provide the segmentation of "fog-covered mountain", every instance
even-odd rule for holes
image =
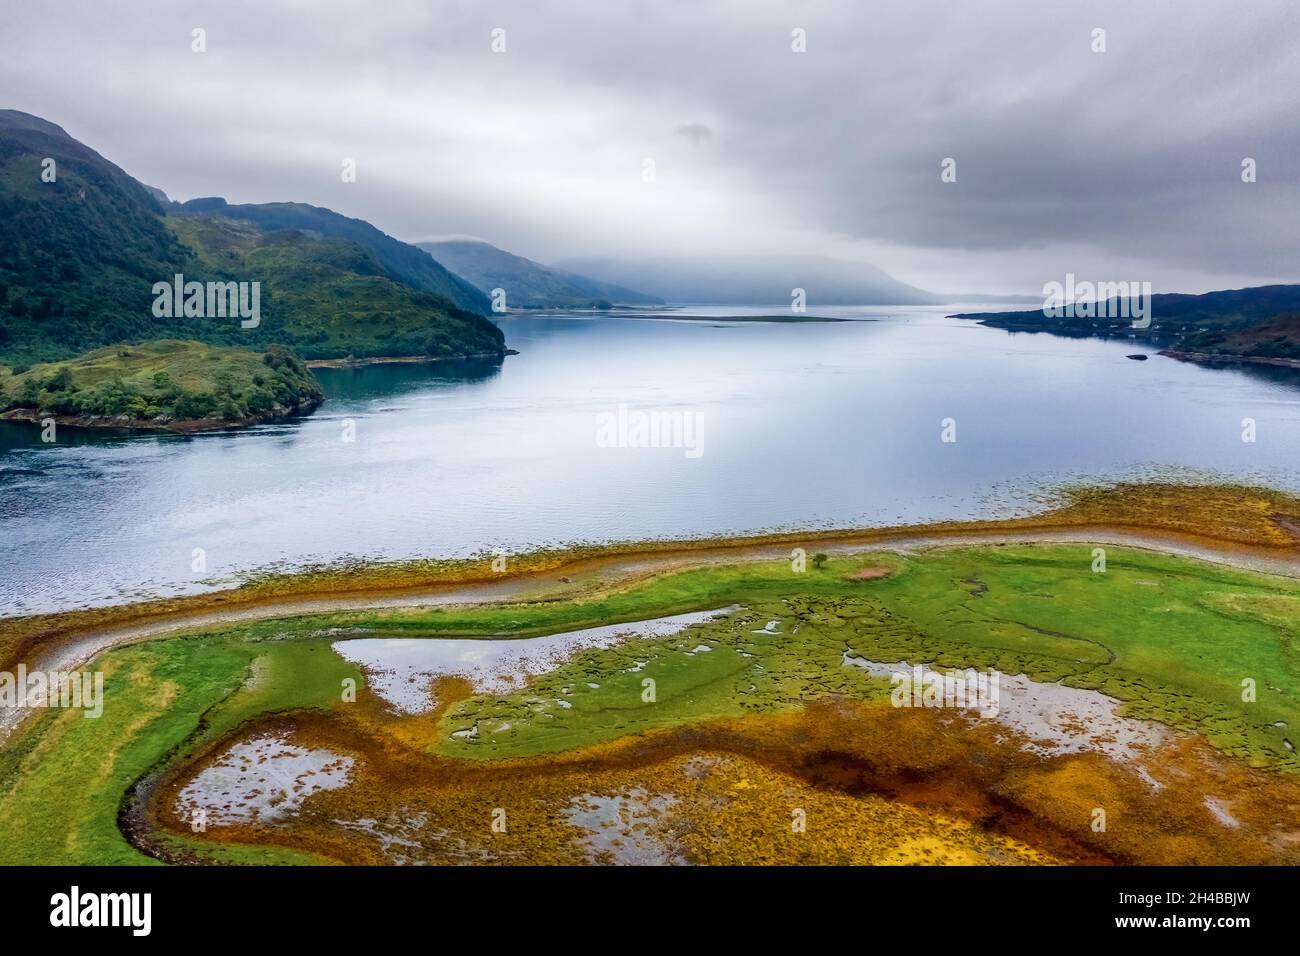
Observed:
[[[597,280],[569,271],[548,266],[508,252],[483,241],[458,239],[426,242],[416,244],[453,272],[489,296],[497,288],[505,290],[507,307],[525,309],[574,308],[607,308],[614,305],[663,305],[663,299],[615,284]]]
[[[869,264],[812,256],[778,256],[711,259],[662,259],[628,260],[585,259],[564,262],[564,267],[602,280],[641,289],[671,302],[710,304],[775,304],[791,301],[794,289],[804,289],[807,305],[869,305],[936,304],[946,299],[895,279],[884,271]]]

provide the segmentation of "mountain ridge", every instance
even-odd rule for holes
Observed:
[[[487,299],[420,250],[397,241],[368,223],[302,203],[231,206],[221,198],[174,204],[50,121],[14,110],[0,110],[0,360],[20,363],[64,359],[101,346],[166,338],[263,348],[276,343],[293,347],[309,358],[411,354],[435,357],[505,355],[503,334],[485,315]],[[192,280],[259,282],[265,314],[252,332],[226,318],[153,314],[154,285],[178,274]],[[453,296],[474,306],[462,309]]]
[[[292,229],[352,240],[368,248],[391,275],[421,290],[443,296],[460,308],[486,316],[490,311],[490,301],[485,294],[419,247],[394,238],[365,220],[347,216],[327,208],[299,202],[280,202],[253,204],[230,204],[222,197],[204,197],[172,205],[185,212],[198,212],[251,221],[267,232]]]

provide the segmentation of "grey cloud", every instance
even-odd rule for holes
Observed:
[[[402,239],[469,233],[533,258],[771,255],[780,251],[869,259],[923,288],[1031,292],[1064,271],[1146,277],[1194,290],[1238,281],[1295,281],[1300,221],[1300,129],[1293,120],[1300,61],[1294,51],[1300,8],[1289,0],[1259,0],[1242,9],[1207,0],[1155,5],[1106,0],[1071,6],[1030,0],[747,3],[473,2],[356,4],[347,0],[111,4],[72,0],[53,18],[36,5],[15,6],[0,42],[0,104],[45,115],[138,176],[180,198],[220,193],[238,201],[302,200],[368,219]],[[358,183],[342,184],[336,172],[342,156],[358,159]],[[208,30],[208,54],[191,54],[188,35],[195,25]],[[1258,183],[1241,183],[1240,162],[1257,159]],[[491,53],[490,31],[507,30],[508,53]],[[957,182],[939,180],[944,157],[957,160]],[[790,50],[795,26],[807,31],[807,53]],[[1090,51],[1091,32],[1106,29],[1107,52]],[[645,159],[654,160],[653,184],[641,176]]]

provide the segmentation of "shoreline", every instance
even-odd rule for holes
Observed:
[[[265,413],[236,420],[214,419],[185,419],[162,421],[155,419],[135,419],[122,415],[71,415],[43,412],[33,408],[15,408],[0,412],[0,422],[6,422],[40,425],[47,420],[53,420],[57,427],[90,432],[136,434],[193,434],[234,430],[307,416],[316,411],[327,400],[323,397],[317,401],[300,403],[289,408],[279,407]],[[302,360],[308,369],[323,368],[345,369],[380,365],[421,364],[462,361],[503,360],[506,356],[519,354],[517,350],[509,349],[502,353],[490,352],[451,356],[383,356],[358,358]]]
[[[1028,333],[1043,334],[1066,339],[1094,339],[1104,341],[1130,341],[1135,344],[1157,345],[1163,335],[1157,330],[1132,330],[1128,327],[1109,329],[1095,329],[1080,331],[1045,326],[1040,324],[1022,324],[998,321],[990,318],[981,318],[982,314],[953,314],[945,317],[969,321],[981,326],[1011,333]]]
[[[660,313],[644,313],[629,318],[670,321],[727,322],[739,324],[755,323],[760,324],[836,323],[853,322],[874,322],[880,320],[872,318],[850,318],[800,314],[722,315],[695,315]]]
[[[630,542],[525,553],[512,558],[507,572],[492,571],[492,556],[451,561],[410,561],[379,565],[327,568],[275,576],[212,592],[75,610],[0,618],[0,669],[23,661],[35,667],[35,656],[66,666],[108,646],[231,623],[341,611],[575,597],[596,588],[696,566],[787,558],[794,547],[838,552],[1025,543],[1092,543],[1144,548],[1270,574],[1300,577],[1300,499],[1273,490],[1209,486],[1136,485],[1079,491],[1072,503],[1027,517],[878,528],[799,532],[686,541]],[[1206,515],[1190,514],[1182,525],[1132,513],[1143,508],[1182,516],[1192,498],[1198,500]]]
[[[1294,369],[1300,369],[1300,359],[1294,359],[1279,357],[1255,356],[1187,351],[1177,349],[1166,349],[1157,353],[1177,360],[1209,365],[1255,364]]]
[[[304,364],[309,368],[349,368],[393,364],[420,364],[453,361],[468,361],[488,359],[503,359],[507,356],[519,354],[517,350],[507,349],[502,353],[488,352],[449,356],[381,356],[354,358],[324,359],[304,359]]]
[[[13,670],[21,661],[30,672],[73,671],[84,668],[103,652],[136,643],[195,635],[234,625],[328,614],[404,609],[579,600],[606,590],[626,587],[660,574],[712,566],[788,559],[789,542],[749,545],[724,545],[668,552],[655,556],[632,552],[579,560],[550,569],[388,590],[356,591],[321,591],[284,599],[266,598],[222,607],[214,605],[187,613],[124,615],[104,626],[71,629],[21,653],[3,666]],[[952,529],[916,534],[905,528],[884,529],[882,534],[849,535],[819,542],[832,557],[881,551],[907,553],[948,548],[1078,544],[1125,548],[1200,561],[1238,570],[1300,579],[1300,548],[1286,555],[1252,556],[1222,542],[1216,546],[1191,542],[1186,536],[1128,529],[1085,526],[1018,531]],[[13,734],[27,714],[19,709],[0,708],[0,747]],[[238,588],[194,597],[228,597]],[[113,610],[129,612],[141,604],[114,605]]]
[[[17,408],[0,413],[0,421],[38,425],[52,419],[57,427],[84,431],[164,434],[190,434],[237,429],[309,415],[324,403],[323,397],[320,401],[300,403],[288,409],[280,408],[261,414],[234,421],[222,419],[185,419],[160,422],[156,420],[132,419],[127,416],[113,416],[91,415],[81,416],[50,413],[42,413],[39,409]]]

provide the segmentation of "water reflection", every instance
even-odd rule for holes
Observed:
[[[1025,505],[1045,482],[1176,474],[1300,486],[1300,374],[1264,366],[1210,369],[1168,359],[1131,342],[1008,333],[916,308],[826,310],[857,321],[806,324],[685,322],[644,317],[532,316],[501,321],[514,354],[501,363],[438,363],[321,370],[328,401],[311,417],[238,431],[190,436],[110,437],[61,429],[57,445],[44,445],[31,425],[0,426],[0,614],[23,613],[223,586],[254,570],[355,557],[382,559],[519,550],[561,543],[850,526],[997,515]],[[678,448],[603,448],[596,441],[596,419],[621,406],[698,415],[704,456],[691,460]],[[940,442],[941,421],[956,419],[957,443]],[[1241,442],[1241,420],[1256,419],[1258,441]],[[194,549],[203,549],[206,570],[194,571]],[[1125,358],[1139,350],[1152,356],[1144,363]]]
[[[500,374],[503,364],[501,359],[473,359],[424,363],[369,365],[340,368],[329,367],[313,369],[325,390],[327,399],[341,399],[355,401],[400,394],[430,387],[447,387],[483,383]]]

